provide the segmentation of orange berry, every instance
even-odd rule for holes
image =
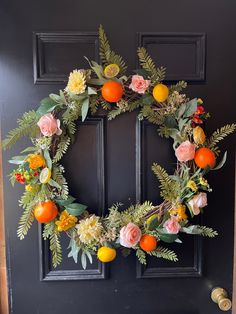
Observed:
[[[35,218],[38,222],[43,223],[47,223],[55,219],[58,214],[58,209],[56,205],[53,201],[49,200],[47,201],[41,202],[36,205],[34,211]]]
[[[102,94],[102,97],[107,101],[113,103],[113,102],[117,102],[122,98],[124,91],[122,84],[119,83],[115,81],[110,80],[103,85],[101,90]]]
[[[196,164],[198,167],[203,169],[207,167],[208,166],[212,168],[215,166],[216,160],[215,153],[211,150],[208,148],[204,147],[199,149],[198,149],[195,154],[194,160]]]
[[[148,252],[151,251],[155,250],[157,246],[157,241],[155,237],[151,235],[146,234],[142,236],[140,240],[139,244],[142,249],[143,250]]]

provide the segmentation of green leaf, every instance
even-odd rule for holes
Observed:
[[[180,119],[178,124],[180,132],[181,130],[182,132],[183,127],[186,125],[187,121],[187,119]]]
[[[53,111],[58,105],[58,103],[57,103],[53,100],[51,98],[47,97],[48,98],[44,98],[40,103],[41,104],[39,108],[38,108],[36,112],[37,116],[41,117],[41,116],[45,115],[45,114]]]
[[[52,179],[50,179],[48,183],[50,186],[55,187],[58,189],[62,189],[62,188],[57,182]]]
[[[87,259],[85,253],[86,252],[82,252],[81,257],[81,263],[84,270],[86,269],[87,265]]]
[[[51,93],[49,96],[53,101],[57,103],[61,103],[61,97],[59,95]]]
[[[49,150],[45,149],[44,152],[44,157],[46,161],[47,165],[50,170],[52,169],[52,162],[49,152]]]
[[[83,102],[83,104],[81,110],[82,118],[82,122],[84,122],[87,116],[89,107],[89,98],[86,98]]]
[[[75,263],[79,262],[78,261],[78,254],[80,250],[80,249],[77,245],[76,241],[73,239],[71,239],[69,245],[68,249],[69,248],[71,249],[68,255],[68,257],[73,257]]]
[[[26,160],[27,156],[15,156],[13,157],[12,158],[12,159],[8,161],[9,163],[19,165],[23,164]]]
[[[159,236],[160,240],[164,242],[169,243],[175,242],[178,237],[178,235],[176,234],[160,233],[159,232]]]
[[[221,169],[224,165],[227,159],[227,150],[224,154],[222,159],[216,167],[210,170],[217,170]]]
[[[34,152],[38,150],[38,148],[33,146],[34,147],[28,147],[22,151],[20,152],[23,153],[30,152]]]
[[[182,104],[178,110],[177,109],[176,115],[177,113],[177,118],[180,119],[184,113],[186,109],[186,104]]]
[[[142,103],[146,105],[150,105],[153,104],[154,100],[153,96],[148,94],[147,94],[143,96],[142,99]]]
[[[57,204],[59,204],[61,206],[66,206],[72,204],[75,200],[75,198],[70,195],[69,195],[67,199],[66,200],[62,199],[57,199],[55,200]]]
[[[186,104],[186,109],[183,116],[186,118],[190,117],[191,116],[196,112],[197,108],[197,99],[195,98],[191,100]]]
[[[176,121],[174,117],[175,116],[170,115],[168,116],[167,116],[164,123],[166,127],[171,128],[177,128],[178,126]]]
[[[88,86],[88,95],[96,95],[97,94],[96,90]]]
[[[86,210],[87,206],[79,203],[74,203],[66,205],[65,204],[65,208],[71,215],[75,216],[79,216],[80,215]]]
[[[159,224],[159,222],[158,217],[154,217],[156,218],[153,218],[147,226],[149,228],[147,229],[151,231],[157,228]]]

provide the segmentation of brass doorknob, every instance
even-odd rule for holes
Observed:
[[[226,311],[230,310],[232,306],[232,302],[231,301],[228,297],[228,293],[223,288],[217,287],[213,289],[211,293],[211,298],[213,301],[213,302],[217,303],[221,311]]]

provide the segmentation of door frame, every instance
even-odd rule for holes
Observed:
[[[5,231],[4,202],[3,179],[2,153],[1,136],[1,126],[0,128],[0,313],[5,314],[9,314],[8,291],[7,273],[6,256],[6,250]],[[236,314],[236,156],[235,158],[235,191],[234,196],[235,194],[234,218],[234,249],[233,270],[233,280],[232,303],[232,314]],[[209,299],[210,301],[210,294]]]

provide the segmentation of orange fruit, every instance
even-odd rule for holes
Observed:
[[[163,84],[158,84],[154,87],[153,91],[153,95],[154,99],[158,102],[163,102],[167,99],[169,94],[169,90],[167,86]]]
[[[122,84],[119,83],[115,81],[110,80],[103,85],[101,90],[102,94],[102,97],[107,101],[112,103],[114,102],[118,102],[122,97],[124,92]]]
[[[194,160],[195,162],[198,167],[203,169],[207,167],[208,166],[212,168],[214,167],[216,162],[216,158],[214,152],[208,148],[204,147],[199,149],[198,149],[195,154]]]
[[[58,209],[56,205],[53,201],[49,200],[43,202],[41,202],[36,205],[34,211],[35,218],[38,222],[43,223],[47,223],[55,219],[58,214]]]
[[[142,236],[140,240],[139,244],[142,249],[143,250],[148,252],[151,251],[155,250],[157,246],[157,241],[155,237],[151,235],[146,234]]]

